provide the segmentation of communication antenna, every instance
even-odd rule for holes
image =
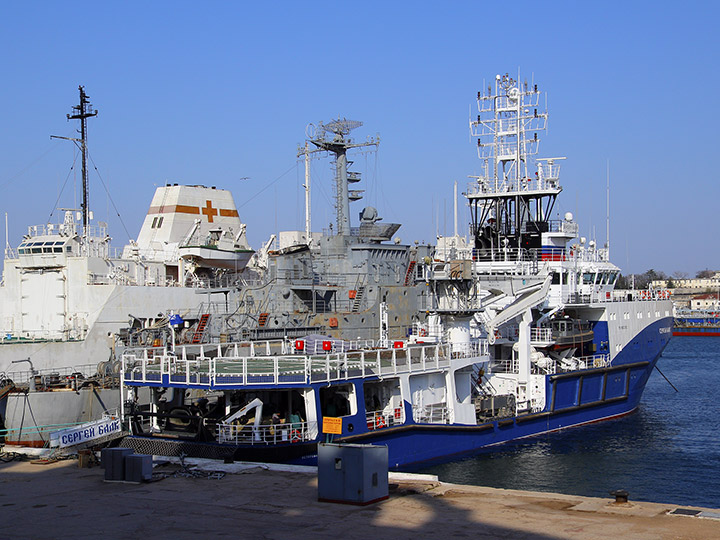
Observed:
[[[607,189],[606,198],[606,238],[607,260],[610,260],[610,194],[610,172],[609,159],[607,160],[606,183],[606,191]]]
[[[12,249],[9,243],[8,224],[8,215],[6,211],[5,214],[5,238],[6,236],[5,257],[6,259],[12,257]]]

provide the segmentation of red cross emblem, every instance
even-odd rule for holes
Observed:
[[[212,223],[213,221],[213,217],[218,215],[218,211],[217,209],[212,207],[212,204],[210,200],[206,200],[206,207],[201,208],[201,212],[207,216],[208,218],[208,222]]]

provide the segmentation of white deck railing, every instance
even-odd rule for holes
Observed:
[[[424,406],[414,405],[413,408],[413,418],[416,423],[423,423],[446,424],[449,422],[449,412],[447,404],[443,403],[438,403]]]
[[[283,443],[295,443],[312,440],[317,436],[317,422],[294,422],[292,423],[272,424],[256,426],[252,424],[228,423],[217,423],[217,430],[218,442],[224,443],[261,445],[273,445]]]
[[[366,414],[367,428],[371,431],[381,429],[395,425],[400,425],[404,423],[405,419],[404,411],[403,407],[396,407],[390,412],[386,412],[385,410],[371,411],[367,411]]]
[[[306,355],[264,356],[241,356],[236,345],[223,353],[220,346],[212,357],[205,354],[204,347],[196,357],[190,357],[182,347],[178,355],[165,351],[155,356],[149,356],[146,349],[141,354],[127,353],[122,356],[122,377],[125,384],[138,386],[161,383],[166,384],[208,387],[277,386],[293,386],[358,378],[442,370],[450,366],[453,359],[466,359],[486,357],[488,353],[488,342],[482,339],[461,350],[454,350],[452,344],[436,344],[387,349],[364,350],[335,353],[320,356]]]

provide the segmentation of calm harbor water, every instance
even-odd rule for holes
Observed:
[[[670,342],[658,363],[659,368],[679,391],[674,390],[655,369],[649,380],[637,412],[623,418],[537,437],[514,443],[463,460],[425,468],[418,471],[438,475],[442,481],[502,488],[553,492],[609,498],[609,491],[622,488],[628,490],[631,499],[647,501],[720,508],[720,337],[675,337]]]

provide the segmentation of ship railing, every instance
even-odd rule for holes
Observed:
[[[531,366],[532,372],[536,374],[553,374],[559,372],[577,371],[605,367],[609,366],[611,362],[609,354],[597,354],[593,355],[580,357],[570,357],[557,360],[551,360],[541,365],[534,361]],[[497,361],[492,366],[492,372],[497,373],[506,373],[515,374],[519,373],[519,360],[516,358]]]
[[[289,443],[290,444],[314,440],[318,433],[317,422],[310,422],[300,421],[291,423],[269,424],[256,426],[252,423],[244,424],[238,422],[226,423],[218,423],[216,427],[217,439],[219,443],[245,445],[273,445]]]
[[[580,357],[571,357],[562,359],[557,361],[557,367],[556,372],[561,371],[563,372],[576,371],[606,367],[611,363],[609,354],[599,354]]]
[[[151,248],[140,248],[135,245],[128,245],[123,248],[123,258],[130,261],[135,260],[139,260],[157,262],[174,262],[176,263],[179,257],[179,251],[177,247],[170,249],[164,249],[160,250]]]
[[[634,290],[616,289],[611,291],[606,290],[594,291],[591,293],[572,293],[564,295],[562,301],[566,304],[584,304],[610,302],[625,302],[671,300],[672,292],[666,289],[658,290]]]
[[[495,373],[519,373],[519,362],[516,357],[512,359],[506,359],[498,360],[492,364],[492,371]]]
[[[413,405],[413,418],[416,423],[447,424],[449,421],[449,410],[446,403],[437,403],[422,406],[420,405]]]
[[[81,235],[82,227],[81,223],[74,223],[70,224],[60,223],[56,224],[50,223],[48,224],[33,225],[28,227],[28,234],[30,237],[45,236],[50,236],[57,235],[61,233],[71,236],[70,232]],[[107,239],[107,226],[90,225],[86,230],[85,237],[92,240],[103,240]]]
[[[446,262],[457,261],[467,261],[472,259],[473,248],[469,246],[460,247],[450,246],[451,247],[435,248],[433,256],[436,261]]]
[[[224,354],[219,346],[214,356],[206,356],[202,347],[199,355],[190,358],[183,347],[178,355],[163,351],[155,356],[148,355],[148,351],[125,353],[122,357],[122,377],[126,385],[141,385],[162,383],[202,387],[229,386],[295,386],[373,376],[382,376],[444,370],[450,367],[454,359],[487,358],[488,341],[482,340],[462,349],[446,343],[438,344],[406,346],[404,342],[396,341],[390,349],[361,350],[327,354],[322,356],[298,355],[263,357],[241,356],[237,347],[230,348]]]
[[[553,341],[551,328],[542,328],[532,327],[530,330],[530,336],[531,342],[548,343]]]
[[[535,178],[508,179],[500,178],[479,178],[475,181],[468,184],[466,193],[468,198],[475,198],[482,197],[489,194],[508,193],[517,193],[552,190],[558,190],[560,186],[556,178]],[[516,148],[514,144],[509,144],[505,145],[498,145],[498,154],[504,156],[514,156],[516,152]]]
[[[569,255],[568,259],[578,262],[609,262],[609,250],[606,248],[593,248],[574,245],[569,251]]]
[[[396,407],[389,412],[385,410],[367,411],[366,414],[367,430],[372,431],[377,430],[396,425],[404,424],[405,418],[403,407]]]
[[[10,379],[15,383],[24,384],[28,382],[34,377],[40,377],[40,381],[44,384],[58,384],[67,377],[80,375],[84,378],[94,377],[97,373],[98,364],[83,364],[85,365],[59,367],[57,368],[46,368],[33,371],[29,370],[24,370],[10,371],[5,373],[4,378]]]
[[[347,341],[331,338],[325,339],[307,339],[299,338],[293,341],[287,339],[261,340],[255,340],[233,344],[233,347],[237,346],[241,356],[262,357],[282,355],[289,355],[297,353],[314,354],[327,354],[375,348],[375,340],[355,340]]]
[[[558,232],[574,236],[578,234],[579,230],[579,224],[573,221],[561,220],[548,220],[548,232],[552,232],[554,233]]]
[[[496,263],[503,262],[509,262],[511,263],[527,261],[537,261],[537,255],[528,250],[521,248],[490,248],[484,249],[475,247],[472,251],[472,260],[476,262],[492,262]]]
[[[595,355],[587,356],[578,358],[581,366],[585,366],[584,369],[590,369],[597,368],[606,367],[610,365],[610,354],[597,354]]]

